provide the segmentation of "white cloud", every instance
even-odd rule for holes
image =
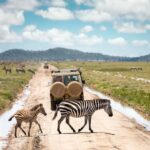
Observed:
[[[75,11],[77,12],[75,13],[77,18],[82,21],[89,21],[98,22],[107,21],[111,21],[112,19],[112,17],[109,13],[101,11],[100,12],[96,10],[92,9],[88,9],[84,10]]]
[[[74,16],[72,12],[68,9],[61,7],[49,7],[48,10],[38,10],[37,9],[36,14],[42,16],[44,18],[46,18],[52,20],[69,20],[74,18]]]
[[[98,16],[105,16],[99,14],[107,14],[107,16],[111,16],[113,18],[111,19],[132,20],[139,20],[141,21],[150,20],[150,1],[148,0],[75,0],[77,4],[82,5],[80,4],[90,6],[93,10],[94,11],[98,13],[95,13],[100,15]],[[95,21],[96,22],[105,21],[110,21],[110,19],[108,20],[108,19],[105,15],[106,19],[100,19],[97,17]],[[93,21],[90,16],[89,18],[89,20],[88,17],[85,19],[82,20],[84,21]],[[86,14],[87,10],[84,10],[84,12],[82,10],[82,14],[84,13],[86,16]],[[79,10],[80,14],[81,16],[81,12]],[[89,11],[87,12],[92,12],[93,11]],[[93,17],[95,17],[94,15]]]
[[[64,7],[68,4],[63,0],[51,0],[51,5],[53,6]]]
[[[92,5],[93,1],[92,3],[92,0],[75,0],[76,4],[81,5],[81,4]]]
[[[3,4],[1,4],[1,6],[4,10],[5,9],[9,10],[7,9],[12,10],[24,10],[28,11],[32,10],[40,5],[41,4],[37,1],[39,0],[8,0]]]
[[[145,27],[146,30],[150,30],[150,24],[146,24]]]
[[[107,31],[107,28],[104,26],[100,26],[100,30],[103,31]]]
[[[97,35],[88,36],[85,34],[82,33],[78,35],[75,35],[75,42],[80,45],[84,45],[88,46],[86,45],[93,46],[99,44],[101,44],[103,42],[103,38],[101,37],[95,36]]]
[[[83,33],[77,34],[75,34],[66,30],[62,30],[55,28],[54,28],[47,30],[43,31],[36,28],[36,26],[32,25],[28,25],[24,30],[23,34],[22,34],[25,39],[33,40],[34,41],[47,42],[53,44],[51,45],[60,46],[75,46],[73,47],[80,46],[89,46],[98,45],[102,43],[103,42],[103,38],[95,35],[89,36]]]
[[[75,0],[75,2],[79,5],[85,2],[85,0]]]
[[[140,25],[137,24],[136,26],[133,22],[126,22],[124,23],[116,23],[115,22],[114,27],[118,32],[129,33],[142,33],[146,32],[146,31],[150,26],[146,25],[148,26],[142,25],[144,26]]]
[[[122,37],[118,37],[116,38],[108,39],[108,43],[113,45],[122,46],[127,45],[127,41],[123,38]]]
[[[36,30],[37,27],[34,25],[29,25],[25,27],[24,31],[32,31]]]
[[[9,11],[1,9],[0,10],[0,24],[3,25],[19,25],[23,23],[24,22],[24,18],[23,11]]]
[[[64,0],[39,0],[41,4],[41,5],[49,7],[50,6],[59,7],[63,7],[67,6],[67,2]]]
[[[46,42],[51,42],[49,43],[56,45],[54,44],[63,45],[71,45],[72,43],[72,33],[71,33],[68,31],[58,29],[54,28],[44,31],[37,29],[37,27],[33,25],[28,25],[30,26],[27,26],[24,30],[23,34],[22,34],[24,38],[35,41]]]
[[[132,43],[134,46],[146,46],[150,44],[150,42],[146,40],[133,40]]]
[[[93,27],[89,25],[84,26],[81,30],[81,32],[83,32],[87,33],[93,31]]]
[[[38,29],[37,28],[35,25],[30,25],[26,26],[22,34],[23,37],[30,40],[39,41],[43,41],[48,42],[48,38],[45,32],[41,31]],[[45,37],[44,35],[45,33]]]
[[[150,24],[137,24],[139,23],[135,24],[134,22],[124,22],[122,23],[114,23],[114,27],[118,32],[127,33],[144,33],[148,30],[150,30]]]
[[[21,36],[17,35],[15,32],[11,31],[10,31],[9,27],[5,25],[6,26],[0,25],[0,43],[9,43],[20,42],[22,40]]]

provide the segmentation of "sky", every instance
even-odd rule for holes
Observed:
[[[58,47],[62,47],[80,50],[86,52],[96,52],[110,55],[121,56],[128,56],[132,57],[150,54],[150,0],[0,0],[0,53],[6,50],[15,48],[29,50],[45,50],[51,48]]]

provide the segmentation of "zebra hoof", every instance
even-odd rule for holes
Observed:
[[[78,132],[82,131],[80,130],[82,129],[78,129]]]
[[[93,132],[93,130],[89,130],[91,131],[92,134]]]
[[[57,131],[59,132],[60,135],[61,133],[61,131]]]
[[[73,133],[76,133],[75,129],[74,131],[73,129]]]

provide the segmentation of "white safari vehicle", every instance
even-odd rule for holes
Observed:
[[[83,87],[83,86],[85,82],[82,78],[82,71],[81,73],[80,69],[61,69],[63,70],[54,71],[50,72],[52,73],[52,84],[50,90],[51,109],[52,110],[56,110],[57,106],[61,101],[66,100],[84,100]]]

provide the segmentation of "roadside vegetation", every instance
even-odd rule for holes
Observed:
[[[21,72],[17,73],[16,71],[16,67],[20,64],[16,63],[1,63],[0,68],[0,112],[1,112],[13,102],[16,97],[18,93],[22,91],[26,84],[28,84],[29,80],[32,78],[33,74],[32,72],[28,71],[28,69],[35,71],[36,71],[36,65],[32,63],[25,63],[25,73]],[[5,70],[3,70],[4,65],[12,69],[12,73],[9,73],[9,71],[6,75]]]
[[[73,67],[79,68],[82,70],[85,81],[86,79],[86,84],[91,87],[108,95],[119,101],[123,104],[128,105],[134,108],[138,111],[146,118],[150,119],[150,63],[148,62],[52,62],[52,64],[59,68],[75,68]],[[130,68],[142,68],[142,70],[133,70]]]

